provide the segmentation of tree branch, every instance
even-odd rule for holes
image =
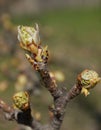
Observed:
[[[91,70],[85,70],[77,76],[77,80],[75,85],[67,92],[67,89],[63,87],[57,87],[55,80],[52,77],[50,73],[47,68],[47,64],[49,55],[48,52],[48,48],[47,46],[43,47],[41,44],[39,34],[39,28],[37,24],[36,23],[36,28],[25,26],[19,26],[18,29],[18,38],[20,42],[20,46],[24,49],[31,53],[30,54],[26,54],[26,57],[34,69],[35,70],[39,73],[41,77],[45,87],[50,93],[53,98],[53,106],[49,108],[51,119],[49,123],[45,125],[41,125],[38,121],[37,122],[31,114],[31,111],[29,97],[28,93],[24,92],[21,92],[14,95],[13,98],[14,103],[17,108],[18,109],[9,106],[1,100],[0,101],[0,108],[2,109],[6,116],[8,120],[17,120],[15,121],[19,124],[22,124],[26,126],[28,126],[33,130],[59,130],[63,121],[65,113],[65,110],[67,105],[71,100],[83,92],[86,97],[90,92],[89,91],[90,89],[95,87],[95,86],[101,79],[95,71]]]
[[[27,58],[29,62],[32,66],[40,75],[44,84],[44,85],[50,93],[53,98],[54,104],[54,106],[49,109],[51,113],[51,120],[49,124],[48,125],[48,130],[59,130],[61,126],[64,117],[65,111],[65,107],[66,109],[67,104],[70,100],[74,98],[81,93],[84,93],[86,97],[89,93],[89,89],[93,88],[97,83],[101,80],[96,72],[91,70],[86,70],[79,74],[77,78],[77,83],[71,88],[69,92],[67,92],[66,88],[61,88],[57,87],[56,83],[50,74],[50,73],[47,68],[47,64],[49,56],[48,51],[48,47],[43,47],[41,44],[39,34],[39,28],[37,23],[35,28],[24,26],[19,26],[18,29],[18,38],[20,42],[21,47],[31,53],[32,54],[26,54],[26,58]],[[52,129],[49,129],[50,128]]]
[[[3,112],[6,119],[9,120],[13,121],[14,120],[19,124],[21,124],[27,126],[28,126],[34,130],[41,130],[42,127],[40,123],[33,118],[31,114],[31,109],[30,108],[25,111],[23,111],[15,109],[12,107],[8,105],[2,100],[0,98],[0,108]]]
[[[54,100],[54,108],[51,108],[50,110],[53,114],[53,116],[50,123],[53,129],[55,130],[59,130],[61,126],[64,116],[66,107],[68,102],[72,99],[74,98],[81,93],[81,91],[82,87],[77,85],[74,85],[70,90],[67,94],[67,92],[66,88],[61,87],[63,88],[56,87],[56,86],[53,81],[53,80],[50,75],[48,71],[46,70],[48,69],[42,69],[44,70],[40,69],[42,70],[38,71],[40,74],[43,80],[41,81],[43,81],[45,86],[48,90],[52,96]]]

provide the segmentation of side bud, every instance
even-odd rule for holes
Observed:
[[[16,93],[13,97],[13,102],[14,108],[15,108],[19,109],[23,111],[29,109],[30,107],[30,101],[29,94],[26,92],[20,92]]]
[[[92,70],[84,70],[80,75],[79,73],[77,80],[77,84],[81,86],[82,88],[81,93],[84,93],[85,97],[86,96],[90,94],[89,90],[95,87],[98,82],[101,81],[101,79],[98,74],[98,73]]]

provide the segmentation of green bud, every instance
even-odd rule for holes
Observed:
[[[29,94],[26,92],[20,92],[16,93],[13,97],[13,101],[14,107],[22,110],[27,110],[30,106],[30,105],[29,101],[30,103],[29,98]]]

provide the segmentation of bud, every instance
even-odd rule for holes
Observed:
[[[84,93],[85,97],[86,96],[91,93],[88,91],[96,86],[96,85],[101,79],[98,74],[99,73],[94,72],[96,71],[90,70],[85,70],[79,75],[77,81],[78,79],[78,83],[81,87],[82,86],[81,94],[82,93]]]
[[[36,28],[32,27],[24,26],[18,26],[18,39],[22,48],[26,50],[31,51],[31,52],[36,54],[37,52],[38,46],[40,43],[39,28],[37,24],[36,23]]]
[[[21,110],[26,110],[30,107],[30,103],[29,94],[26,92],[20,92],[16,93],[13,97],[13,99],[14,107]]]
[[[20,42],[20,46],[24,49],[30,52],[29,54],[26,54],[26,57],[31,64],[34,68],[35,70],[39,70],[40,67],[41,69],[44,68],[44,67],[47,63],[49,55],[48,50],[48,46],[43,47],[40,43],[39,30],[39,28],[37,24],[36,23],[36,28],[25,26],[18,26],[18,39]]]

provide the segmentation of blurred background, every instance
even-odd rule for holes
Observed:
[[[17,38],[17,25],[24,25],[33,26],[38,22],[40,29],[40,34],[43,45],[48,45],[50,51],[49,68],[52,72],[56,78],[58,86],[65,86],[69,90],[73,85],[75,83],[77,74],[86,69],[92,69],[98,72],[101,77],[101,13],[101,0],[0,0],[0,97],[9,104],[12,105],[12,96],[15,92],[23,90],[27,90],[32,94],[31,98],[33,113],[38,120],[43,123],[46,123],[48,119],[48,106],[52,104],[52,99],[48,92],[42,86],[40,79],[36,73],[32,69],[25,57],[24,52],[19,46]],[[87,98],[81,95],[68,104],[67,110],[65,117],[61,130],[82,130],[101,130],[101,104],[100,100],[101,96],[101,84],[99,84],[91,93]],[[0,110],[0,129],[5,130],[18,130],[18,125],[14,122],[9,122],[5,120]]]

